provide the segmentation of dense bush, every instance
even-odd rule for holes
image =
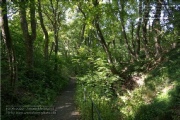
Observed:
[[[92,115],[92,100],[95,105],[94,110],[94,118],[97,119],[99,118],[98,113],[99,112],[103,120],[107,120],[111,119],[112,120],[116,120],[118,116],[116,107],[114,105],[114,92],[112,87],[114,83],[120,79],[118,76],[112,75],[112,74],[108,68],[106,62],[99,58],[95,60],[94,60],[92,68],[84,75],[80,75],[78,78],[78,85],[76,93],[76,102],[79,107],[82,117],[82,119],[88,120],[86,119],[91,119]],[[98,110],[98,112],[96,111],[96,107]],[[93,70],[94,68],[95,70],[95,71]]]

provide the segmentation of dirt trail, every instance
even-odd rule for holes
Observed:
[[[71,79],[70,82],[70,84],[62,91],[60,96],[58,97],[56,101],[57,101],[54,106],[55,106],[56,112],[56,114],[52,115],[44,115],[40,116],[37,120],[79,120],[80,116],[78,111],[76,109],[74,101],[75,87],[75,80]]]

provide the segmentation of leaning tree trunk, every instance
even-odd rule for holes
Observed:
[[[48,52],[49,52],[48,46],[49,48],[49,36],[46,28],[44,24],[43,16],[42,15],[41,2],[42,1],[38,0],[38,11],[40,22],[41,27],[43,31],[45,38],[45,42],[44,51],[44,55],[45,61],[48,61],[49,56]]]
[[[120,74],[116,68],[114,64],[112,56],[108,46],[103,35],[102,31],[98,22],[99,18],[98,14],[96,14],[95,17],[94,22],[97,32],[98,35],[100,39],[99,40],[102,46],[104,51],[105,51],[107,58],[108,63],[111,65],[111,71],[114,75],[115,74],[119,75]],[[100,3],[96,0],[94,0],[93,3],[94,7],[97,7],[99,4]]]
[[[124,20],[125,22],[123,14],[125,12],[124,9],[125,6],[123,1],[118,1],[119,11],[118,9],[120,20],[122,21],[120,21],[122,29],[122,34],[125,40],[125,44],[130,56],[132,57],[133,61],[136,60],[136,55],[135,51],[133,51],[129,43],[129,42],[125,29],[125,27]],[[137,45],[139,46],[136,48],[140,49],[138,47],[140,47],[140,39],[138,40],[137,41],[138,44]]]

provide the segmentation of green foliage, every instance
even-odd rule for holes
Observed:
[[[94,69],[91,68],[87,73],[88,74],[78,77],[78,85],[76,97],[76,101],[81,112],[82,118],[85,119],[91,118],[91,98],[98,109],[102,118],[106,120],[112,119],[112,120],[117,118],[118,114],[113,110],[115,110],[115,106],[112,104],[115,102],[112,102],[114,93],[112,87],[113,83],[120,79],[118,76],[113,75],[107,67],[106,68],[107,64],[103,59],[99,58],[95,60],[94,61],[93,65]],[[95,116],[95,119],[99,119],[98,118],[97,112],[94,112]]]

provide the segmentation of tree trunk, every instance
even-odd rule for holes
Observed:
[[[55,60],[54,71],[56,71],[57,73],[58,69],[58,48],[59,50],[58,46],[59,48],[58,41],[59,37],[58,32],[59,34],[60,20],[60,13],[62,13],[58,11],[59,3],[59,2],[60,1],[56,0],[56,4],[54,5],[53,6],[53,2],[54,1],[50,0],[50,5],[52,9],[51,13],[52,11],[52,14],[51,15],[47,14],[47,16],[51,22],[53,28],[54,36],[54,41],[55,45],[54,43],[55,50],[54,48],[55,56]]]
[[[139,0],[139,8],[138,12],[139,16],[138,24],[136,34],[137,36],[136,41],[137,45],[136,43],[137,46],[135,51],[136,57],[138,57],[140,53],[140,33],[141,23],[142,17],[141,19],[142,15],[142,0]]]
[[[121,21],[120,21],[122,29],[122,33],[125,40],[125,44],[127,49],[128,49],[129,54],[133,59],[134,61],[136,58],[136,56],[135,51],[134,53],[129,44],[129,43],[125,29],[124,20],[123,13],[125,12],[124,9],[124,5],[123,1],[120,2],[119,0],[118,5],[120,7],[119,10],[119,16]]]
[[[55,47],[55,65],[54,70],[57,71],[58,69],[58,32],[56,26],[54,26],[54,33]]]
[[[164,0],[157,0],[156,10],[154,22],[153,20],[153,29],[155,33],[154,32],[155,36],[154,38],[155,46],[155,57],[160,57],[161,52],[160,37],[161,39],[160,34],[161,30],[160,19],[161,12],[163,1]]]
[[[95,21],[94,19],[96,29],[97,31],[97,33],[100,39],[99,40],[107,56],[108,63],[111,65],[111,71],[114,75],[115,74],[119,75],[119,73],[115,67],[114,64],[111,53],[107,44],[104,37],[99,25],[98,20],[99,18],[97,17],[99,17],[97,13],[95,19]],[[94,7],[97,7],[98,5],[99,4],[97,0],[95,0],[93,1]]]
[[[26,1],[22,0],[21,0],[20,7],[20,14],[21,28],[23,32],[23,36],[25,40],[26,52],[26,61],[27,73],[26,71],[27,77],[32,78],[33,76],[33,71],[32,73],[33,69],[33,44],[36,38],[36,28],[35,11],[35,1],[33,0],[30,1],[30,20],[31,34],[29,33],[28,24],[26,16]]]
[[[81,37],[80,38],[79,49],[81,45],[81,43],[83,43],[85,39],[84,35],[86,27],[86,24],[84,22],[82,28],[80,35]]]
[[[149,59],[149,54],[147,46],[148,45],[147,36],[147,24],[149,16],[149,10],[150,12],[149,7],[150,9],[149,4],[149,3],[147,0],[145,3],[145,10],[142,23],[142,27],[143,39],[144,51],[147,59],[148,57]]]
[[[12,39],[10,33],[8,24],[7,11],[7,7],[6,0],[1,0],[0,2],[2,3],[1,5],[2,9],[0,11],[0,16],[2,23],[2,27],[1,25],[2,31],[2,38],[5,44],[7,49],[8,59],[9,66],[10,80],[11,85],[14,89],[15,91],[15,84],[17,80],[17,70],[16,59],[15,54],[12,43]]]
[[[49,58],[49,60],[52,54],[53,48],[54,50],[55,43],[53,41],[50,49]]]
[[[82,29],[80,35],[80,42],[78,47],[80,47],[82,42],[84,42],[84,40],[86,44],[85,38],[84,35],[86,27],[86,22],[85,24],[86,18],[87,18],[85,13],[81,7],[81,4],[79,4],[78,7],[79,11],[83,14],[84,20],[82,27]]]
[[[49,50],[48,48],[49,46],[49,36],[46,28],[44,24],[43,16],[42,15],[41,2],[42,1],[38,0],[38,12],[40,21],[41,27],[45,36],[45,40],[44,53],[45,60],[48,61],[49,56],[48,58],[49,54],[48,55]]]

